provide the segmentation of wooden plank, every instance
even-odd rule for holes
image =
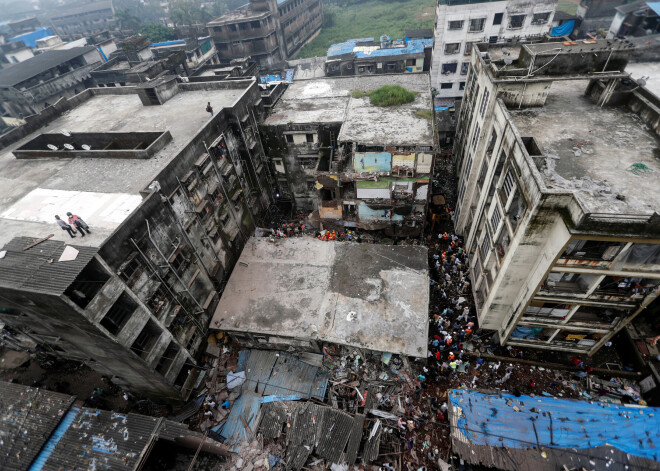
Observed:
[[[30,244],[26,246],[22,249],[24,251],[29,249],[41,243],[42,242],[54,237],[54,234],[49,234],[49,235],[43,238],[41,238]]]

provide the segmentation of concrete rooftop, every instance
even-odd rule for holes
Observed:
[[[427,350],[429,286],[427,268],[427,248],[419,246],[393,246],[336,242],[325,242],[310,238],[277,240],[274,244],[266,238],[251,238],[245,247],[224,291],[210,325],[211,329],[270,335],[306,341],[314,340],[426,358]],[[349,313],[355,313],[354,319]]]
[[[246,90],[241,88],[225,90],[182,91],[160,106],[143,106],[137,94],[125,95],[101,95],[93,97],[12,146],[0,151],[0,247],[13,238],[19,236],[44,237],[52,233],[53,239],[88,246],[99,246],[142,201],[139,192],[150,184],[158,174],[185,146],[211,117],[204,109],[209,100],[217,113],[221,108],[232,106]],[[11,151],[42,133],[56,133],[63,130],[74,132],[160,131],[169,130],[174,139],[150,159],[52,158],[17,160]],[[66,219],[66,211],[77,214],[90,225],[92,234],[83,238],[79,235],[73,240],[55,224],[54,214]]]
[[[338,138],[342,142],[356,142],[369,145],[433,145],[433,132],[432,121],[414,114],[420,110],[432,111],[432,99],[428,74],[394,74],[315,79],[294,81],[284,93],[266,120],[266,124],[271,126],[291,124],[343,123]],[[353,90],[372,91],[384,85],[399,85],[418,94],[415,101],[404,105],[389,107],[378,107],[371,104],[368,97],[355,98],[351,96]]]
[[[509,111],[521,135],[534,137],[546,158],[536,160],[547,187],[552,190],[572,190],[588,212],[647,215],[660,210],[660,198],[658,150],[658,140],[635,114],[622,107],[599,107],[590,99],[584,95],[588,81],[557,81],[552,84],[549,96],[544,107]],[[633,174],[628,169],[638,162],[650,168],[652,172],[640,175]],[[574,148],[579,143],[583,143],[581,155],[576,155]]]

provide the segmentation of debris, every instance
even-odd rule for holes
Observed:
[[[230,390],[242,385],[246,379],[245,373],[246,372],[242,371],[237,373],[229,372],[227,375],[227,388]]]

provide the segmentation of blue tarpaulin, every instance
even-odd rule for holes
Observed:
[[[156,47],[173,45],[180,44],[185,44],[185,40],[170,40],[172,41],[167,41],[154,43],[150,44],[150,47]]]
[[[272,74],[268,75],[260,76],[260,83],[264,84],[281,81],[286,82],[292,83],[295,70],[293,69],[284,69],[281,74]]]
[[[657,445],[660,441],[660,408],[617,405],[608,403],[595,403],[540,396],[516,396],[509,394],[494,395],[465,390],[457,389],[449,392],[452,416],[458,415],[456,432],[475,445],[512,448],[528,448],[533,445],[553,448],[586,449],[609,445],[631,455],[658,461],[660,457],[660,450]]]
[[[647,6],[651,9],[658,15],[660,15],[660,2],[646,2]]]
[[[570,20],[565,23],[559,26],[552,28],[551,35],[553,37],[558,37],[570,35],[573,31],[575,26],[575,20]]]
[[[41,27],[31,32],[26,33],[10,38],[10,41],[23,41],[27,47],[33,48],[37,48],[36,41],[38,40],[53,35],[50,29],[45,27]]]
[[[326,55],[330,57],[353,53],[356,58],[381,57],[419,53],[423,53],[425,48],[433,46],[433,39],[405,39],[405,44],[401,47],[393,47],[362,51],[353,51],[358,43],[372,43],[375,38],[360,38],[348,40],[344,42],[331,45]]]

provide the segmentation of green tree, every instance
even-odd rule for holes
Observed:
[[[139,33],[145,36],[152,42],[160,42],[172,40],[177,39],[177,31],[161,24],[149,24],[140,29]]]
[[[192,0],[175,0],[169,2],[169,15],[172,22],[176,25],[189,25],[197,23],[205,23],[211,19],[210,13],[201,8],[200,4]]]
[[[128,10],[124,9],[120,9],[115,11],[115,17],[118,23],[121,30],[130,30],[135,31],[139,29],[141,25],[141,19],[131,14]]]

